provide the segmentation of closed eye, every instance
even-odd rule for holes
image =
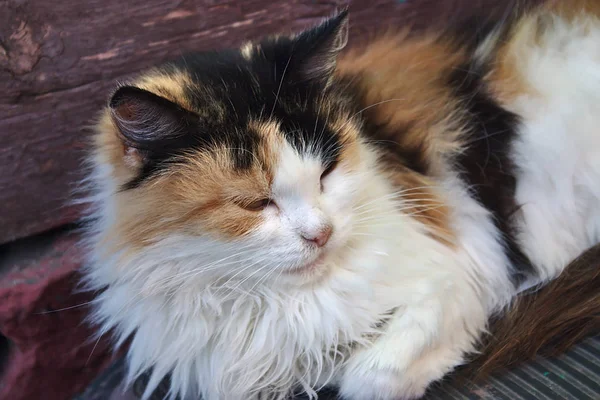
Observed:
[[[321,180],[328,176],[335,168],[337,164],[335,161],[330,163],[329,164],[322,173],[320,178]]]
[[[323,171],[320,177],[320,186],[322,192],[324,190],[323,183],[324,178],[326,178],[335,168],[337,164],[337,163],[335,160],[334,162],[330,162],[326,168]]]
[[[275,205],[275,204],[272,199],[266,198],[262,199],[261,199],[248,203],[240,203],[240,206],[245,209],[251,211],[259,211],[263,210],[270,205]]]

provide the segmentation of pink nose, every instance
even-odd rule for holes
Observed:
[[[315,244],[319,247],[325,246],[329,240],[332,234],[333,229],[329,224],[320,230],[315,234],[303,234],[302,237],[307,241]]]

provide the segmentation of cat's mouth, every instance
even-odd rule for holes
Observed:
[[[316,259],[306,264],[290,269],[289,272],[291,274],[303,274],[310,273],[318,269],[322,265],[324,260],[326,256],[326,252],[322,252]]]

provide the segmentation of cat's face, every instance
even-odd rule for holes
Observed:
[[[346,20],[343,14],[317,28],[293,38],[272,39],[237,50],[196,55],[145,75],[131,86],[122,87],[114,94],[97,140],[99,162],[110,165],[115,188],[113,197],[115,237],[139,251],[164,243],[182,242],[173,258],[187,259],[188,268],[206,269],[215,278],[279,278],[285,280],[324,275],[330,260],[341,256],[352,237],[350,230],[356,210],[366,196],[361,192],[369,176],[370,160],[358,135],[360,127],[354,106],[342,90],[330,84],[337,53],[345,44]]]

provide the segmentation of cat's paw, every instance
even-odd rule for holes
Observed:
[[[410,335],[398,343],[394,336],[377,340],[372,347],[359,350],[349,359],[339,382],[341,396],[346,400],[412,400],[421,398],[432,383],[442,378],[463,360],[463,352],[458,348],[446,345],[439,345],[435,347],[425,347],[417,340],[410,340]]]
[[[427,388],[427,383],[408,380],[404,378],[400,372],[392,370],[382,369],[373,369],[369,370],[361,370],[347,371],[340,384],[340,395],[345,400],[410,400],[417,399],[423,396]]]
[[[407,307],[392,316],[385,326],[385,330],[371,343],[362,347],[357,347],[347,360],[339,380],[340,392],[343,398],[349,400],[413,400],[422,397],[431,384],[439,380],[463,362],[465,354],[471,352],[477,337],[472,332],[480,332],[485,325],[484,313],[471,313],[467,324],[462,314],[443,313],[442,301],[431,301],[422,306]]]

